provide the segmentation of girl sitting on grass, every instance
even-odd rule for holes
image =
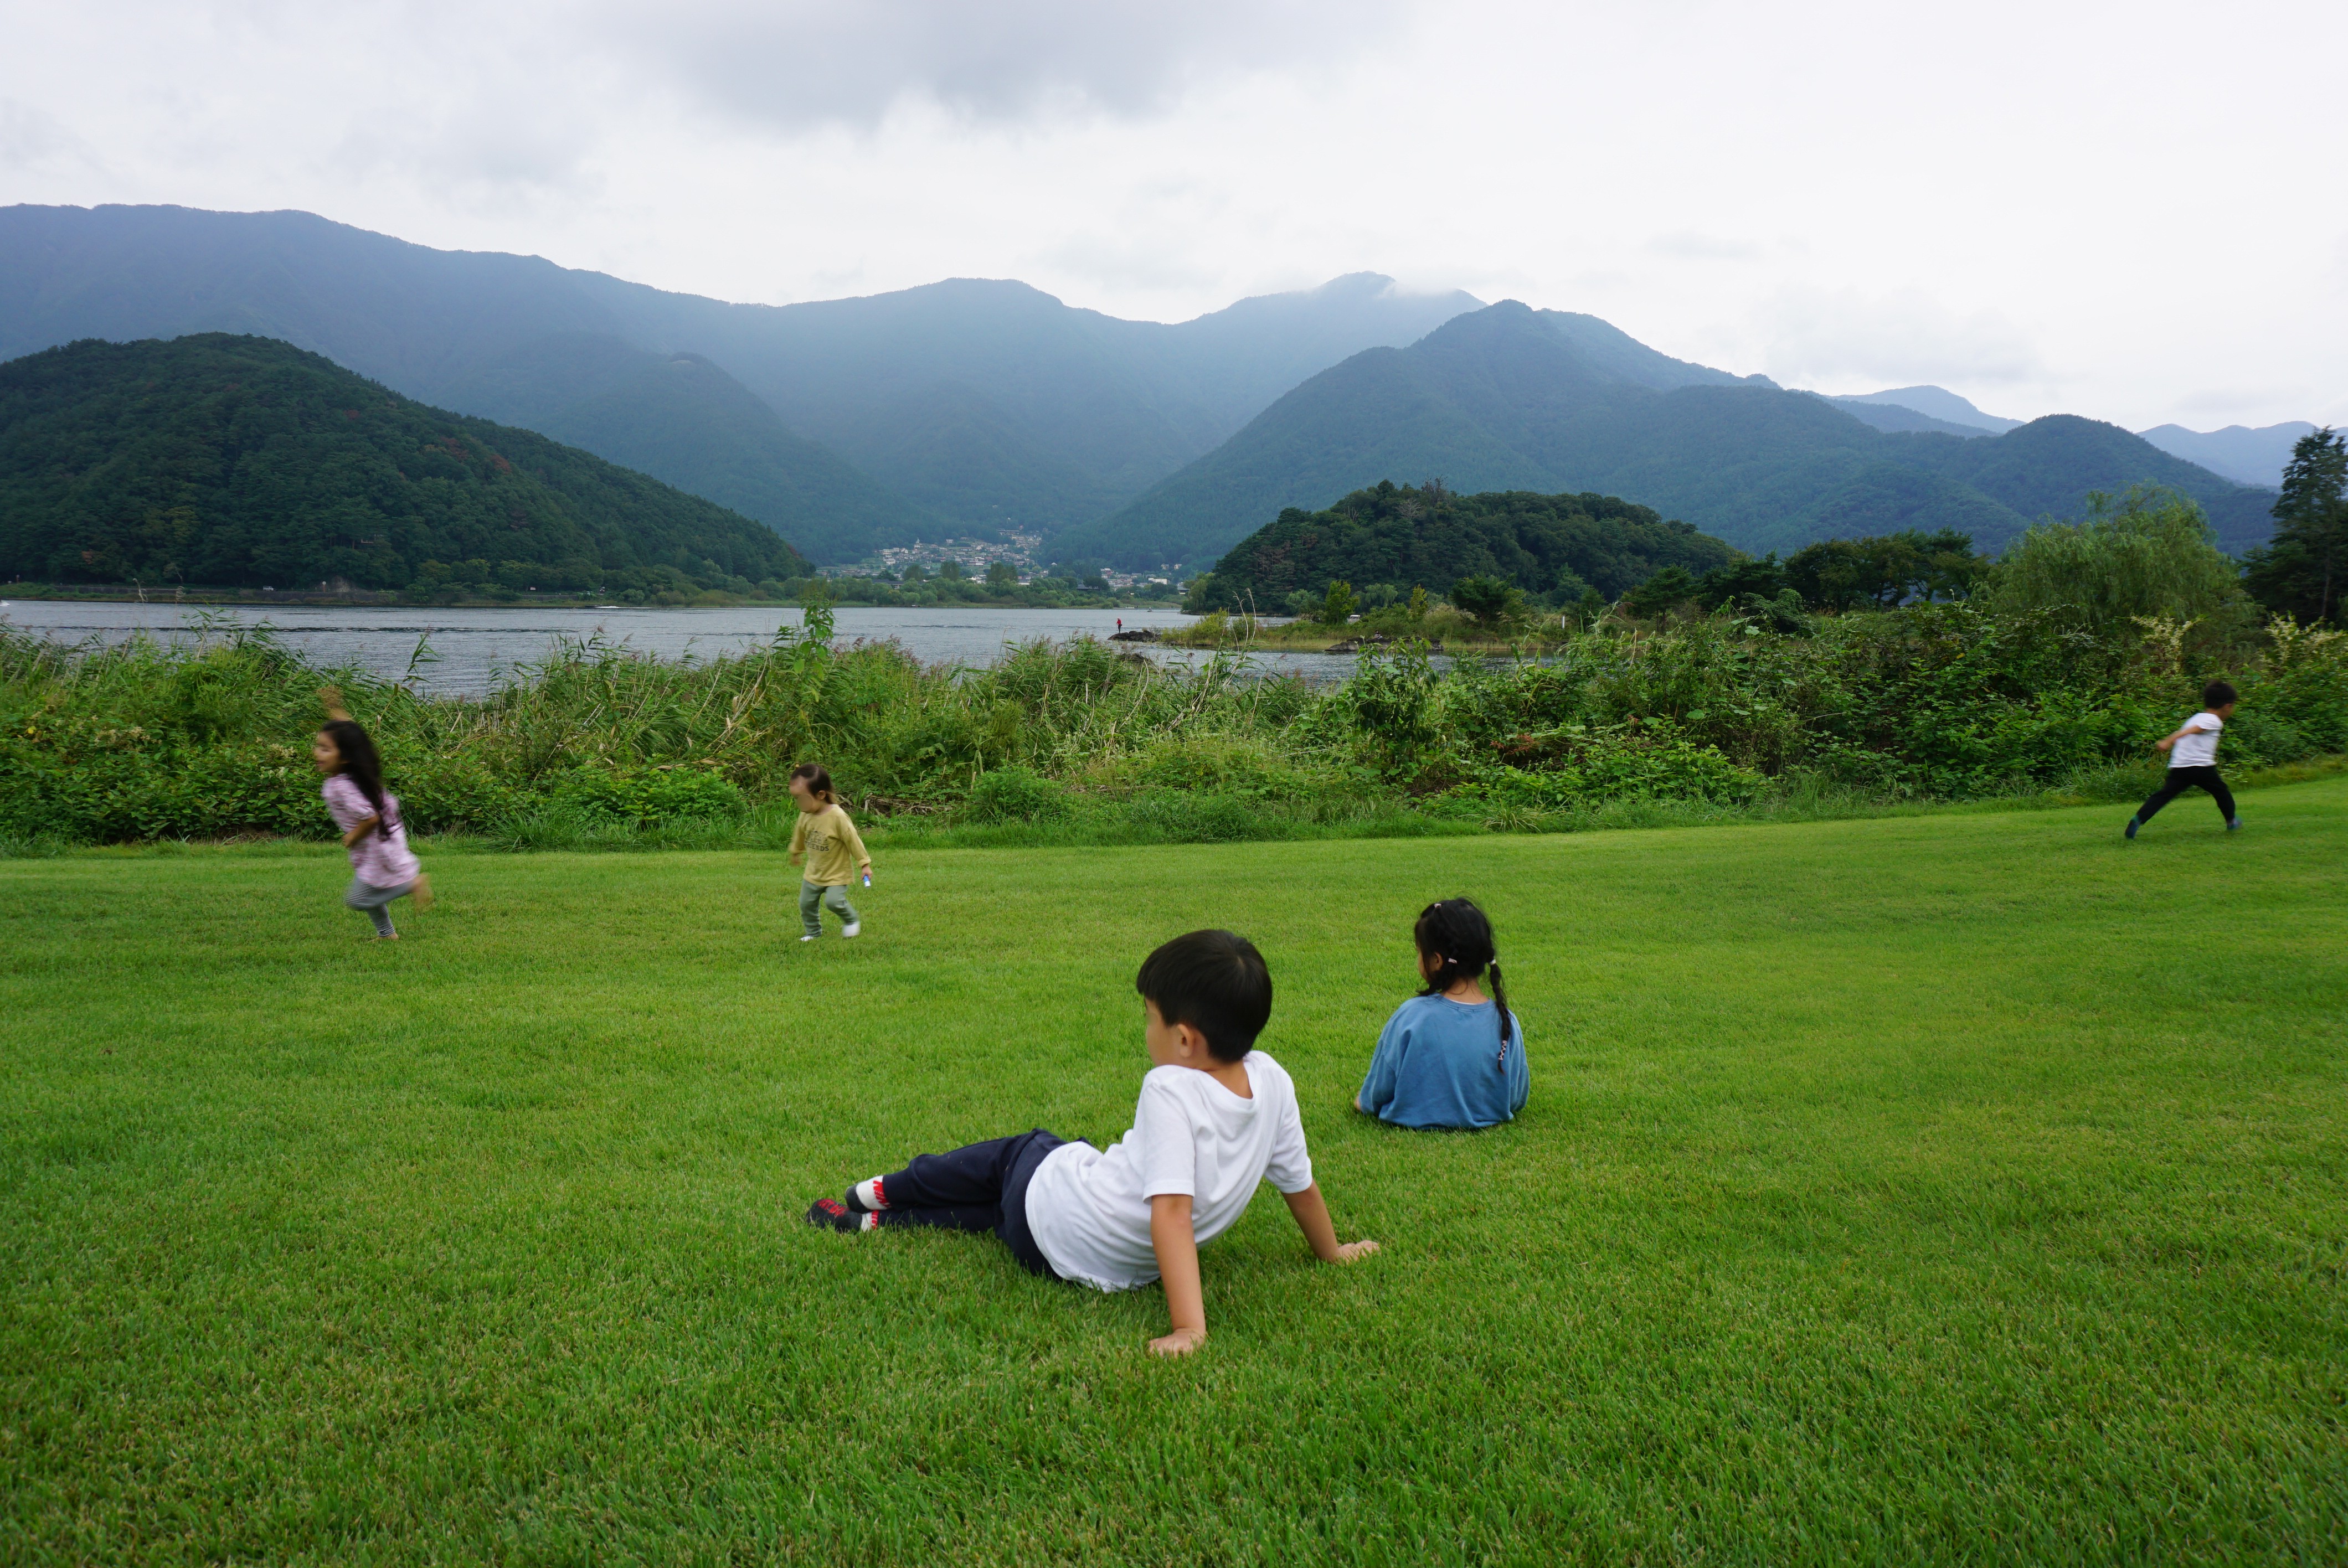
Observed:
[[[1419,916],[1413,931],[1424,989],[1395,1010],[1383,1030],[1354,1108],[1397,1125],[1413,1128],[1483,1128],[1513,1119],[1529,1098],[1529,1076],[1519,1022],[1508,1008],[1490,923],[1473,901],[1461,897],[1430,904]],[[1478,979],[1489,969],[1493,997],[1488,1000]]]
[[[398,939],[386,907],[396,897],[412,895],[418,911],[431,904],[430,886],[408,845],[396,798],[384,789],[380,756],[369,734],[341,706],[331,687],[324,694],[330,717],[314,741],[314,760],[324,777],[321,794],[342,835],[355,876],[344,899],[348,907],[368,913],[377,939]]]

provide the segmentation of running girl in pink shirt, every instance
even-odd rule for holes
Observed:
[[[381,762],[373,740],[358,723],[339,712],[320,729],[314,743],[314,759],[324,778],[321,794],[342,835],[355,876],[344,897],[346,906],[368,913],[377,938],[390,940],[398,938],[386,907],[396,898],[412,894],[417,909],[428,908],[432,897],[428,883],[409,847],[396,799],[383,787]]]

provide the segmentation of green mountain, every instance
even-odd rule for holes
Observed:
[[[1546,496],[1518,491],[1456,496],[1437,487],[1399,487],[1382,481],[1315,513],[1292,507],[1224,553],[1202,598],[1212,608],[1273,607],[1299,589],[1321,592],[1332,579],[1445,592],[1462,576],[1496,576],[1558,602],[1595,588],[1611,600],[1668,565],[1697,576],[1738,558],[1735,548],[1681,522],[1667,522],[1651,508],[1595,494]]]
[[[1923,384],[1868,394],[1830,396],[1828,400],[1886,429],[1945,427],[1958,434],[2002,434],[2020,426],[2024,421],[1986,414],[1966,398],[1936,385]],[[1923,425],[1896,421],[1900,414],[1930,422]],[[1893,421],[1880,421],[1870,416],[1869,411],[1895,416]]]
[[[2168,452],[2116,425],[2072,415],[2044,416],[1995,437],[1975,439],[1941,435],[1893,435],[1884,443],[1900,464],[1942,475],[2034,519],[2043,516],[2075,517],[2089,491],[2123,492],[2134,484],[2160,485],[2180,490],[2200,502],[2226,548],[2238,552],[2265,540],[2271,532],[2273,492],[2242,486]]]
[[[328,356],[409,396],[545,430],[578,401],[560,373],[570,350],[547,339],[612,338],[656,356],[699,355],[770,407],[788,432],[845,457],[881,488],[944,519],[939,533],[1061,528],[1098,518],[1218,444],[1295,383],[1371,345],[1408,343],[1478,302],[1465,294],[1410,295],[1375,273],[1338,279],[1316,290],[1252,299],[1185,323],[1133,323],[1076,308],[1019,282],[963,279],[870,297],[779,306],[736,304],[651,288],[525,256],[436,251],[297,212],[217,213],[172,207],[0,207],[0,360],[87,337],[125,340],[212,331],[266,334]],[[712,497],[797,529],[795,506],[850,494],[798,454],[786,463],[765,435],[696,444],[683,428],[652,443],[663,475],[726,474],[737,487]],[[643,409],[615,402],[599,429],[669,422],[660,397]],[[870,498],[847,498],[843,538],[870,522],[878,538],[893,526]],[[510,402],[493,408],[469,400],[483,380],[500,382]],[[503,413],[520,402],[537,411],[527,420]],[[532,364],[550,373],[534,384],[520,375]],[[811,548],[846,549],[810,531]]]
[[[865,298],[771,307],[670,293],[530,257],[435,251],[296,212],[221,214],[170,207],[0,208],[0,359],[90,336],[123,340],[223,330],[283,338],[423,401],[541,430],[766,520],[833,561],[912,535],[1040,530],[1058,558],[1148,566],[1208,560],[1288,507],[1317,510],[1367,484],[1440,477],[1457,490],[1619,494],[1753,550],[1788,549],[1819,538],[1959,527],[1993,548],[2043,512],[2075,515],[2089,489],[2168,482],[2200,499],[2230,549],[2265,538],[2271,498],[2085,420],[1973,436],[1991,418],[1939,387],[1912,387],[1834,402],[1664,356],[1594,317],[1403,292],[1375,273],[1249,301],[1181,324],[1117,321],[1010,282],[963,279]]]
[[[2042,514],[2075,515],[2089,492],[2142,482],[2173,485],[2201,501],[2230,548],[2266,538],[2271,497],[2175,459],[2116,427],[2060,415],[1997,436],[1882,432],[1822,398],[1664,359],[1593,354],[1578,322],[1509,302],[1453,320],[1406,350],[1371,350],[1313,377],[1272,405],[1220,447],[1173,475],[1119,513],[1063,538],[1061,547],[1129,566],[1210,559],[1288,507],[1313,510],[1380,479],[1441,478],[1450,488],[1627,496],[1754,553],[1794,548],[1820,538],[1956,528],[1993,550]]]
[[[2171,423],[2138,432],[2147,441],[2173,455],[2242,484],[2278,487],[2299,439],[2316,431],[2314,424],[2297,420],[2251,429],[2236,424],[2213,432],[2197,432]]]
[[[455,408],[544,434],[764,522],[819,564],[858,560],[883,547],[946,537],[957,530],[939,517],[868,477],[830,449],[792,433],[769,405],[706,358],[690,354],[657,354],[602,333],[556,333],[532,341],[476,368],[447,388],[446,402]]]
[[[1967,437],[1993,434],[1981,425],[1961,424],[1935,417],[1900,405],[1873,401],[1866,397],[1829,396],[1826,400],[1872,427],[1886,432],[1934,432]]]
[[[180,582],[211,586],[294,586],[342,579],[364,588],[403,588],[438,564],[522,587],[602,589],[740,584],[808,574],[807,562],[770,528],[720,507],[530,432],[424,406],[303,350],[267,339],[210,333],[165,341],[77,343],[0,364],[0,575],[52,580]]]

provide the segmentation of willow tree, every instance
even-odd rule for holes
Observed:
[[[2202,510],[2191,498],[2168,489],[2137,487],[2117,502],[2100,493],[2091,498],[2089,517],[2077,523],[2045,522],[2032,528],[2002,555],[1989,596],[1995,608],[2012,610],[2052,609],[2071,612],[2096,631],[2122,630],[2137,618],[2202,619],[2242,604],[2236,566],[2219,548]]]

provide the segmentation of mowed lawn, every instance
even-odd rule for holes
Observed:
[[[797,942],[794,873],[773,855],[441,856],[442,905],[381,945],[339,903],[340,854],[272,848],[0,862],[0,1560],[309,1562],[1273,1563],[2348,1560],[2348,780],[2249,794],[2238,835],[2197,795],[2125,844],[2125,807],[1575,836],[882,855],[862,941]],[[1279,988],[1266,1047],[1296,1075],[1318,1175],[1343,1235],[1385,1244],[1356,1267],[1316,1266],[1272,1194],[1202,1256],[1211,1340],[1182,1363],[1145,1357],[1165,1304],[1033,1280],[989,1237],[817,1233],[804,1207],[916,1152],[1040,1125],[1104,1143],[1126,1128],[1145,1063],[1132,971],[1158,940],[1211,924],[1257,939]],[[1412,985],[1408,925],[1425,900],[1465,891],[1492,911],[1534,1068],[1533,1101],[1517,1124],[1477,1135],[1398,1133],[1347,1110],[1380,1022]]]

